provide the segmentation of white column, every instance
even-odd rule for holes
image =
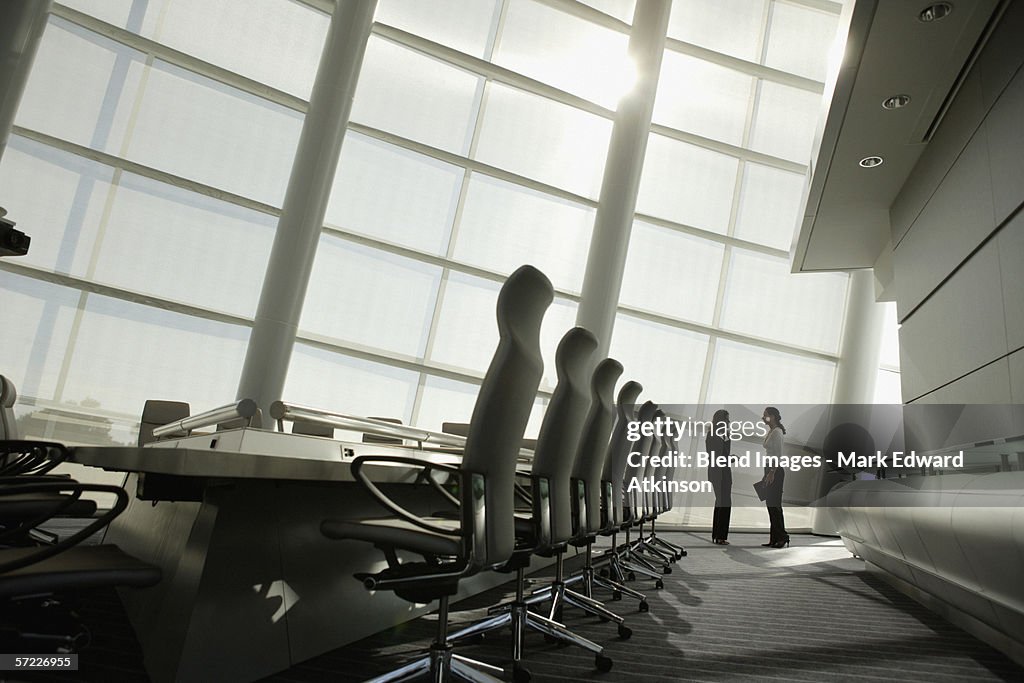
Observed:
[[[267,420],[270,403],[281,398],[307,287],[323,223],[330,191],[348,122],[359,73],[372,23],[377,0],[346,0],[338,2],[332,16],[302,129],[271,252],[236,397],[254,399]]]
[[[845,320],[840,358],[837,367],[833,404],[865,404],[873,402],[882,344],[881,336],[884,323],[884,306],[875,302],[873,274],[871,270],[858,270],[851,273],[850,289]]]
[[[0,160],[2,158],[29,72],[46,24],[51,2],[47,0],[3,0],[0,4]]]
[[[615,116],[577,316],[577,324],[593,332],[599,340],[597,359],[607,356],[616,313],[642,169],[647,144],[671,6],[670,0],[643,0],[637,3],[629,43],[629,54],[636,64],[638,80],[634,91],[623,98]]]

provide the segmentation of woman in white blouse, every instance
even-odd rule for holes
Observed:
[[[761,545],[765,547],[780,548],[788,546],[790,538],[785,527],[782,503],[785,467],[765,467],[763,481],[767,487],[765,500],[770,520],[770,535],[769,542]],[[767,460],[777,462],[783,454],[783,436],[786,432],[779,410],[774,407],[765,407],[762,418],[769,429],[764,441]]]

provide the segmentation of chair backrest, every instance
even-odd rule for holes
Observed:
[[[334,437],[334,427],[330,425],[320,423],[307,420],[296,419],[292,423],[291,433],[305,435],[332,438]]]
[[[654,436],[651,440],[650,448],[647,453],[648,458],[642,474],[645,480],[656,482],[660,482],[661,468],[653,464],[663,453],[665,448],[664,439],[660,436]],[[657,495],[652,489],[643,493],[643,513],[645,517],[651,517],[656,513]],[[655,419],[665,419],[665,414],[659,408],[655,413]]]
[[[182,419],[190,415],[190,405],[185,402],[150,399],[145,402],[140,422],[138,441],[139,446],[155,441],[153,434],[154,428]]]
[[[635,466],[629,465],[628,459],[623,478],[622,498],[625,502],[625,506],[629,508],[629,514],[623,521],[636,519],[640,516],[643,503],[643,492],[629,492],[628,488],[632,479],[642,477],[644,473],[643,458],[647,456],[651,451],[653,440],[653,436],[642,436],[639,441],[635,442],[630,452],[640,452],[640,458],[635,459]],[[644,423],[653,421],[658,406],[652,402],[648,401],[641,405],[637,412],[637,422]]]
[[[592,357],[598,346],[597,338],[585,328],[574,327],[563,336],[556,352],[557,384],[545,413],[535,449],[531,472],[534,479],[534,492],[535,506],[544,502],[542,493],[536,489],[540,481],[547,489],[547,515],[537,515],[550,521],[549,534],[542,532],[538,535],[554,545],[567,542],[573,536],[572,513],[572,494],[570,479],[591,400],[590,387]]]
[[[553,299],[553,288],[547,277],[533,266],[522,266],[509,276],[499,294],[496,311],[499,336],[499,342],[482,382],[472,416],[462,461],[463,477],[461,491],[462,523],[470,544],[468,562],[477,568],[499,565],[508,560],[514,550],[514,488],[516,461],[543,372],[543,361],[540,349],[540,329],[543,316]]]
[[[19,440],[13,408],[17,398],[16,390],[13,383],[8,379],[0,374],[0,440]]]
[[[378,434],[362,433],[362,443],[385,444],[395,444],[400,445],[404,443],[403,439],[399,437],[376,435]],[[403,425],[400,419],[385,417],[369,417],[371,419],[398,425]]]
[[[601,475],[608,452],[609,439],[613,428],[616,412],[614,397],[615,385],[623,370],[622,364],[609,357],[598,364],[592,376],[590,405],[572,472],[572,477],[576,486],[574,492],[577,497],[578,535],[589,535],[601,530]]]
[[[617,416],[602,474],[602,478],[605,488],[605,508],[606,526],[617,526],[623,522],[622,498],[623,478],[629,452],[633,449],[633,443],[628,440],[629,423],[636,421],[636,400],[642,391],[642,385],[634,381],[628,381],[620,388],[616,401]]]

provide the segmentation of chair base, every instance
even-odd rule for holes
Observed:
[[[389,673],[370,679],[369,683],[395,683],[420,679],[428,680],[432,683],[444,683],[451,680],[468,681],[472,683],[500,683],[501,679],[496,675],[505,673],[502,669],[454,654],[450,645],[440,647],[433,645],[427,655]]]

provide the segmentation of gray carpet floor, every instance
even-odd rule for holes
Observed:
[[[949,681],[1024,681],[1024,671],[1009,659],[868,574],[862,562],[850,556],[838,539],[794,535],[790,549],[760,548],[766,534],[733,534],[729,547],[713,546],[706,536],[674,531],[661,536],[686,546],[689,552],[664,579],[665,588],[657,591],[649,580],[630,583],[648,594],[650,612],[638,613],[635,600],[607,603],[626,618],[635,635],[627,641],[618,640],[614,626],[567,610],[566,625],[605,647],[615,664],[608,674],[595,671],[592,657],[578,648],[553,646],[536,634],[528,635],[526,663],[536,681],[594,680],[606,683],[672,681]],[[284,682],[363,680],[385,672],[423,652],[436,628],[436,617],[432,615],[326,654],[266,680]],[[458,649],[461,654],[502,666],[510,664],[510,637],[507,631]],[[485,606],[509,594],[501,588],[452,606],[452,622],[471,622],[486,614]]]

